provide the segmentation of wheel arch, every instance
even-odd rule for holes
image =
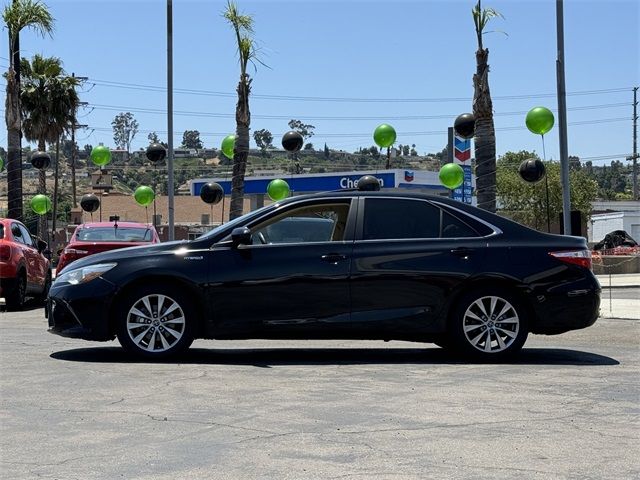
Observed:
[[[164,286],[169,286],[173,289],[178,289],[190,296],[193,301],[192,305],[196,311],[196,328],[195,333],[197,337],[201,336],[204,323],[204,317],[206,310],[202,295],[200,291],[196,285],[186,279],[166,274],[153,274],[139,277],[127,283],[116,293],[111,302],[108,316],[109,322],[109,333],[115,335],[117,328],[117,322],[116,313],[119,307],[119,301],[140,287],[156,284]]]
[[[470,291],[474,289],[499,288],[513,295],[520,304],[524,307],[530,329],[536,322],[536,313],[529,294],[530,290],[527,285],[516,279],[496,274],[497,275],[485,275],[474,277],[465,282],[456,289],[452,294],[443,314],[444,327],[448,329],[455,311],[455,308],[460,299]]]

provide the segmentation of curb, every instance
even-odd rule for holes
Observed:
[[[601,289],[627,289],[640,288],[640,285],[611,285],[613,286],[606,285],[602,285],[601,283]]]

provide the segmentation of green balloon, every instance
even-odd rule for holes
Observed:
[[[550,110],[544,107],[535,107],[527,113],[525,122],[528,129],[533,133],[543,135],[550,131],[554,124],[554,115]]]
[[[222,142],[221,149],[223,153],[227,158],[232,159],[234,158],[234,151],[236,135],[229,135],[224,138]]]
[[[448,163],[441,167],[439,174],[439,178],[441,183],[446,187],[450,189],[455,189],[459,187],[463,183],[464,179],[464,172],[461,166],[457,164],[452,163]]]
[[[155,194],[152,188],[148,186],[140,186],[135,190],[134,195],[135,201],[141,206],[147,207],[149,205],[154,201]]]
[[[380,147],[386,148],[391,146],[395,142],[396,138],[396,132],[394,128],[390,125],[386,124],[380,124],[375,130],[373,136],[375,143]]]
[[[30,204],[32,209],[36,214],[41,215],[45,214],[51,210],[51,201],[49,197],[43,194],[38,194],[32,198]]]
[[[268,184],[267,189],[267,193],[270,198],[274,201],[278,201],[287,198],[290,194],[290,188],[288,184],[285,180],[279,179],[274,179]]]
[[[103,145],[98,145],[92,149],[90,156],[91,159],[94,164],[101,167],[107,165],[111,160],[111,152],[109,148]]]

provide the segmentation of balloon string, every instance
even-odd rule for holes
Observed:
[[[148,220],[148,208],[149,207],[145,206],[146,221],[147,225],[149,223]]]
[[[546,153],[545,149],[544,134],[542,134],[541,137],[542,137],[543,155],[543,160],[546,161]]]

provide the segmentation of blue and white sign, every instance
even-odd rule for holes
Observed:
[[[363,175],[373,175],[380,181],[382,188],[403,188],[420,189],[437,194],[448,190],[439,183],[437,172],[425,171],[413,171],[394,169],[380,172],[370,171],[355,171],[339,173],[284,175],[280,177],[287,182],[292,192],[301,193],[332,191],[357,188],[357,182]],[[245,183],[244,190],[245,194],[265,194],[270,181],[277,177],[245,177]],[[214,181],[221,185],[226,195],[231,194],[231,178],[209,178],[195,179],[191,181],[190,189],[192,195],[198,196],[203,185]]]

